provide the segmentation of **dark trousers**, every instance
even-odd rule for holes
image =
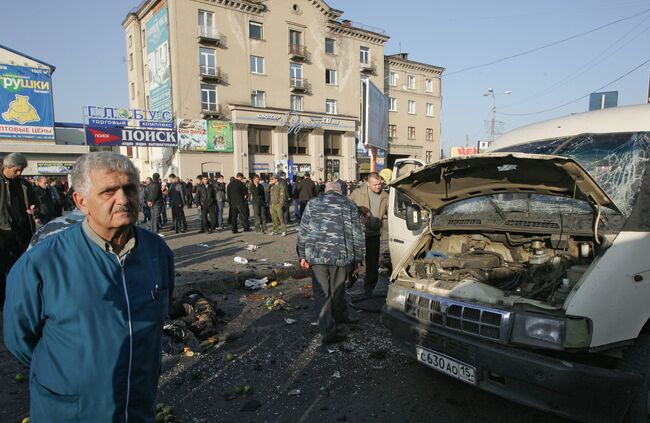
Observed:
[[[185,194],[185,204],[187,204],[187,207],[190,208],[192,207],[193,199],[191,194],[187,194],[186,196]]]
[[[365,276],[364,287],[366,294],[371,294],[377,284],[378,278],[379,255],[380,251],[380,235],[366,236]]]
[[[159,232],[160,228],[162,225],[161,219],[161,215],[162,211],[165,207],[163,203],[158,204],[154,204],[151,208],[150,231],[155,233]]]
[[[266,222],[267,222],[265,214],[264,205],[263,203],[259,204],[254,203],[252,204],[254,219],[255,217],[255,222],[256,230],[266,232]]]
[[[146,204],[142,206],[143,217],[143,221],[141,222],[144,223],[149,222],[151,219],[151,210]]]
[[[212,204],[210,205],[205,205],[201,207],[201,230],[207,230],[210,232],[215,229],[216,225],[216,221],[215,217],[214,208]],[[207,220],[209,215],[209,221]]]
[[[241,214],[242,222],[245,230],[250,230],[250,224],[249,224],[247,208],[244,203],[234,203],[230,202],[231,216],[231,223],[233,232],[238,232],[238,219]]]
[[[184,213],[183,206],[173,206],[171,207],[173,222],[173,228],[177,233],[181,230],[187,230],[187,224],[186,219]]]
[[[347,305],[345,299],[345,281],[347,277],[348,270],[348,266],[320,265],[312,265],[313,279],[312,283],[315,308],[318,319],[318,324],[321,335],[325,338],[332,337],[336,332],[336,324],[342,324],[348,317]]]
[[[285,221],[287,224],[291,223],[291,216],[290,207],[291,203],[290,202],[286,202],[283,208],[283,210]]]
[[[29,243],[29,234],[24,234],[20,237],[18,233],[12,231],[0,230],[0,307],[4,306],[6,285],[6,277],[11,267],[20,256],[26,249]]]
[[[300,201],[299,210],[299,220],[301,219],[304,212],[305,206],[306,208],[307,201]]]

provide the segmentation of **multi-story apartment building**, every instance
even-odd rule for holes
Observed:
[[[385,75],[384,92],[389,98],[389,155],[388,162],[389,166],[398,158],[409,157],[420,158],[428,163],[440,159],[440,135],[441,121],[440,117],[442,105],[441,90],[441,78],[444,68],[409,60],[407,52],[386,56],[384,61]]]
[[[235,173],[272,173],[289,160],[301,171],[309,171],[317,178],[335,174],[344,179],[353,179],[356,173],[355,140],[360,117],[360,79],[367,77],[380,87],[384,79],[384,45],[389,37],[380,30],[372,29],[341,19],[342,11],[331,8],[323,0],[146,0],[126,16],[124,24],[127,47],[130,107],[142,109],[171,109],[178,119],[208,119],[208,125],[232,130],[231,139],[210,140],[224,145],[220,152],[203,152],[145,147],[126,150],[144,174],[174,171],[184,177],[191,177],[200,173],[219,173],[229,176]]]

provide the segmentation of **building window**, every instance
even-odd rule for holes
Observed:
[[[306,130],[302,130],[297,133],[291,132],[293,133],[288,134],[288,150],[289,154],[294,155],[306,155],[310,154],[309,149],[309,136],[310,132]]]
[[[258,74],[264,74],[264,58],[262,57],[250,55],[250,69],[251,73]]]
[[[426,106],[426,115],[432,117],[433,115],[433,104],[431,103],[427,103]]]
[[[407,75],[407,88],[410,89],[415,89],[416,87],[416,80],[415,76],[411,75]]]
[[[326,113],[329,114],[337,114],[337,100],[333,99],[326,99]]]
[[[415,127],[408,126],[408,140],[415,140]]]
[[[135,99],[135,87],[133,82],[131,82],[130,87],[131,100]]]
[[[302,69],[302,65],[297,63],[290,63],[290,77],[291,87],[304,88],[304,85]]]
[[[133,53],[129,53],[129,69],[132,70],[133,70],[134,64]]]
[[[332,69],[326,69],[325,74],[325,80],[326,84],[331,85],[337,85],[337,75],[336,70]]]
[[[432,151],[426,151],[425,158],[425,162],[427,163],[431,163],[432,161]]]
[[[334,49],[335,41],[334,39],[326,38],[325,39],[325,53],[330,54],[334,54]]]
[[[433,92],[433,81],[430,79],[426,79],[425,82],[425,90],[428,92]]]
[[[201,84],[201,109],[207,111],[217,111],[217,96],[216,85],[212,84]]]
[[[250,21],[249,24],[249,38],[261,40],[263,37],[263,27],[261,23]]]
[[[392,97],[389,97],[389,111],[397,112],[397,99]]]
[[[302,41],[302,33],[299,31],[293,30],[289,30],[289,42],[290,46],[301,46],[302,44],[301,39]]]
[[[370,62],[370,52],[369,48],[365,47],[360,47],[360,63],[364,65],[368,65]]]
[[[248,128],[248,145],[249,153],[254,153],[271,154],[272,152],[271,145],[272,147],[272,129],[270,128],[250,126]]]
[[[426,141],[433,141],[433,129],[431,128],[426,128]]]
[[[340,155],[341,148],[342,138],[341,134],[327,131],[324,131],[324,152],[326,156],[336,156]]]
[[[200,69],[201,75],[216,75],[216,58],[214,49],[204,48],[200,48]]]
[[[257,90],[258,91],[252,91],[251,96],[251,105],[254,107],[258,107],[262,108],[266,107],[265,104],[265,91],[261,91]]]
[[[392,72],[392,70],[389,74],[389,85],[395,87],[393,86],[397,86],[397,82],[399,78],[398,74],[396,72]]]
[[[131,48],[132,46],[132,35],[129,35],[128,40],[128,47]]]
[[[416,112],[416,102],[412,100],[408,100],[408,113],[411,114],[415,114]]]
[[[199,35],[204,36],[211,37],[215,35],[215,32],[213,28],[214,14],[211,12],[200,10],[198,12],[198,17]]]
[[[296,111],[302,111],[303,109],[303,96],[297,95],[291,95],[290,100],[290,106],[291,110]]]
[[[396,139],[397,137],[397,129],[395,124],[389,124],[389,138],[392,139]]]

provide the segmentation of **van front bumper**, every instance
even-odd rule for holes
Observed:
[[[518,403],[573,419],[590,422],[616,422],[622,419],[629,404],[632,394],[642,381],[641,377],[634,374],[576,363],[549,357],[526,350],[485,341],[422,322],[388,306],[384,306],[381,316],[381,323],[391,331],[394,339],[404,353],[416,360],[416,345],[447,355],[476,368],[477,387]]]

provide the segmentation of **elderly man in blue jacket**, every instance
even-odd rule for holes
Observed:
[[[138,210],[138,171],[127,157],[112,152],[95,152],[80,157],[75,164],[72,177],[75,203],[85,215],[83,222],[42,241],[22,256],[9,273],[4,315],[4,339],[7,348],[30,369],[30,415],[33,422],[152,422],[155,418],[155,399],[160,368],[162,324],[168,312],[174,281],[173,253],[159,236],[135,226]]]

